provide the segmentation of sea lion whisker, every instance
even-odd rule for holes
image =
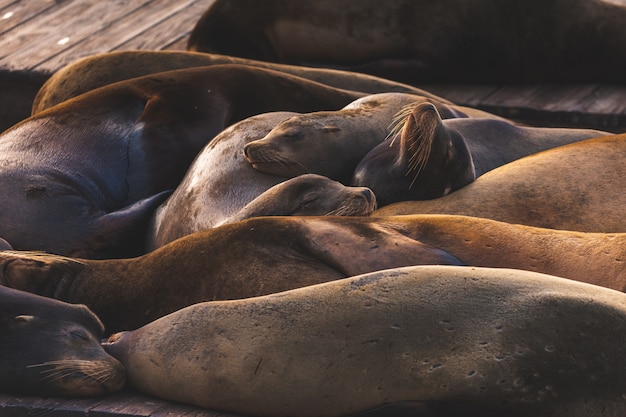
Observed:
[[[425,121],[420,119],[420,126],[415,125],[410,133],[407,132],[410,138],[416,138],[409,143],[410,156],[406,176],[414,172],[414,176],[409,188],[412,188],[420,173],[426,165],[431,155],[433,141],[435,137],[435,130],[437,126],[436,122],[430,118]],[[412,128],[405,125],[406,129]],[[403,131],[403,138],[405,134],[405,131]]]
[[[61,366],[75,366],[84,365],[88,366],[94,363],[93,361],[77,359],[68,359],[64,360],[50,361],[29,365],[26,367],[29,368],[48,366],[52,366],[56,367]]]
[[[402,106],[401,110],[396,113],[388,127],[389,132],[385,139],[386,140],[392,138],[390,146],[392,146],[396,138],[403,128],[407,118],[411,113],[417,104],[417,102]]]
[[[112,380],[115,376],[105,364],[100,361],[74,360],[61,360],[59,361],[52,361],[28,366],[29,368],[45,366],[50,366],[52,369],[45,369],[40,372],[45,375],[40,380],[51,382],[60,380],[69,375],[77,373],[81,373],[81,379],[88,379],[93,380],[106,386],[106,382]]]
[[[355,204],[353,202],[347,203],[342,205],[337,208],[326,213],[325,216],[341,216],[364,215],[369,213],[374,210],[368,205],[367,207],[363,207],[359,204]]]

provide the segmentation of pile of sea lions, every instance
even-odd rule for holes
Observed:
[[[621,82],[622,54],[612,52],[626,45],[625,6],[594,0],[393,1],[373,4],[368,0],[310,2],[215,0],[193,29],[187,51],[122,51],[84,58],[54,73],[35,98],[31,116],[0,134],[0,309],[4,332],[0,342],[0,391],[10,394],[71,397],[103,395],[126,387],[161,398],[244,416],[368,416],[380,415],[449,416],[623,416],[626,412],[626,193],[626,136],[593,129],[530,126],[451,102],[412,85],[417,81],[567,81]]]

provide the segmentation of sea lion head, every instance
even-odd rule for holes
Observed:
[[[0,322],[2,322],[3,336],[0,340],[0,391],[22,395],[77,397],[95,396],[119,390],[125,383],[125,368],[120,362],[105,352],[100,343],[105,328],[93,312],[83,305],[76,305],[5,287],[0,287]]]
[[[392,130],[390,137],[367,154],[355,169],[351,184],[355,186],[365,186],[371,188],[376,195],[380,206],[403,200],[425,200],[443,196],[475,180],[475,171],[471,154],[461,134],[445,125],[434,105],[430,103],[419,103],[403,110],[397,118],[401,121]]]
[[[317,174],[304,174],[275,185],[250,202],[229,220],[229,223],[253,217],[274,215],[323,216],[331,215],[338,216],[366,216],[372,213],[377,207],[376,198],[373,192],[365,187],[351,187]]]

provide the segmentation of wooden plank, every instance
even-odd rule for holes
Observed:
[[[583,110],[581,104],[598,88],[598,84],[582,84],[578,85],[558,84],[538,84],[536,85],[522,85],[518,86],[514,85],[504,86],[500,88],[484,100],[480,105],[485,106],[499,107],[501,106],[540,109],[550,111],[568,111],[577,112]]]
[[[607,113],[626,114],[626,86],[618,85],[601,85],[582,103],[584,111],[585,110],[592,113]]]
[[[144,38],[144,32],[174,14],[187,11],[198,0],[184,0],[174,2],[170,0],[153,0],[136,9],[99,31],[76,43],[62,53],[42,62],[34,69],[46,71],[55,71],[67,64],[81,58],[113,50],[118,46],[134,38]]]
[[[13,5],[15,5],[20,2],[18,1],[20,0],[0,0],[0,9]]]
[[[478,107],[500,88],[496,85],[476,85],[454,84],[428,84],[426,85],[419,85],[419,87],[425,90],[438,95],[451,101],[457,104],[472,107]]]
[[[8,395],[0,394],[0,414],[4,417],[25,417],[29,415],[29,410],[30,410],[35,399],[31,397],[13,397]]]
[[[107,417],[120,415],[132,417],[149,417],[157,410],[166,407],[168,403],[165,401],[150,397],[134,396],[128,393],[117,394],[105,402],[90,409],[89,414],[90,417]]]
[[[96,405],[104,403],[106,400],[102,398],[71,399],[57,398],[49,398],[34,402],[29,412],[29,417],[83,417],[87,417],[90,409]]]
[[[40,0],[38,1],[22,1],[4,5],[0,4],[0,36],[12,29],[28,21],[39,14],[55,6],[55,0]]]
[[[118,51],[125,50],[133,50],[137,49],[150,50],[170,49],[185,50],[187,41],[189,34],[201,16],[214,0],[197,0],[187,8],[167,18],[145,31],[142,35],[120,45],[113,49]]]
[[[115,21],[151,0],[134,0],[94,1],[67,0],[50,13],[39,15],[30,21],[28,25],[23,25],[3,36],[2,57],[0,61],[0,66],[8,70],[21,70],[32,69],[50,57],[63,52],[84,38],[110,25]]]
[[[233,414],[198,408],[198,407],[187,406],[183,405],[170,403],[167,407],[155,411],[150,417],[241,417]]]

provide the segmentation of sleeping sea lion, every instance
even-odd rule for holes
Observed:
[[[360,73],[322,68],[278,64],[223,55],[184,51],[147,51],[134,50],[101,53],[77,60],[56,71],[42,86],[33,101],[32,115],[68,99],[99,87],[119,81],[164,71],[224,64],[237,64],[273,70],[297,76],[338,88],[366,93],[403,92],[425,96],[449,103],[449,101],[422,89],[409,85]]]
[[[119,82],[88,92],[28,118],[0,135],[0,233],[15,249],[38,250],[81,257],[135,256],[144,250],[146,228],[154,208],[167,197],[163,193],[176,187],[194,158],[204,145],[227,126],[252,115],[275,110],[289,110],[301,112],[341,108],[362,95],[271,70],[237,65],[217,65],[161,73]]]
[[[253,169],[243,156],[244,144],[262,137],[281,121],[296,114],[292,112],[269,112],[247,118],[225,129],[200,151],[173,194],[154,212],[146,237],[146,249],[150,251],[181,237],[222,224],[227,223],[247,204],[272,187],[284,181],[285,178],[265,174]]]
[[[626,60],[619,51],[626,50],[626,34],[622,28],[626,18],[626,5],[604,0],[466,0],[389,0],[383,6],[376,0],[343,0],[340,7],[332,0],[299,1],[279,0],[265,1],[262,9],[257,8],[255,0],[215,0],[196,24],[189,38],[188,49],[237,56],[257,60],[348,69],[412,83],[453,82],[478,83],[584,82],[624,83],[623,70]]]
[[[457,413],[443,413],[439,416],[486,416],[619,417],[626,413],[626,365],[623,360],[626,350],[626,294],[605,288],[533,272],[510,269],[449,266],[417,266],[386,270],[250,299],[206,302],[187,307],[137,329],[113,335],[104,348],[126,365],[129,383],[138,390],[165,399],[197,405],[216,410],[255,416],[313,416],[341,417],[398,402],[415,401],[456,408]]]
[[[103,395],[121,389],[126,379],[125,370],[122,364],[103,350],[100,344],[104,329],[99,319],[84,305],[72,305],[56,300],[5,287],[0,285],[0,318],[2,333],[0,340],[0,392],[17,395],[79,397]]]
[[[431,200],[398,202],[378,209],[371,215],[382,217],[393,215],[427,213],[456,214],[488,218],[508,222],[557,229],[609,233],[626,232],[626,194],[622,192],[626,170],[626,166],[623,162],[626,157],[626,134],[595,138],[559,147],[528,156],[490,171],[464,187],[445,196]]]
[[[84,303],[97,313],[110,331],[133,329],[182,307],[201,301],[252,297],[393,267],[424,264],[454,264],[525,269],[625,291],[624,261],[626,257],[626,234],[587,233],[530,227],[471,217],[443,215],[416,215],[379,218],[371,217],[261,217],[210,229],[184,237],[143,256],[118,260],[87,260],[16,251],[0,251],[0,284],[72,302]]]
[[[183,236],[202,230],[253,216],[268,215],[368,215],[376,205],[374,195],[361,187],[348,187],[318,175],[308,174],[299,179],[286,180],[280,177],[265,174],[254,169],[244,160],[242,150],[246,143],[263,137],[278,123],[297,113],[271,112],[251,117],[225,129],[200,152],[189,168],[185,176],[173,194],[155,211],[146,238],[146,250],[152,250]]]
[[[404,119],[401,109],[421,103],[431,103],[438,111],[442,118],[455,118],[482,117],[500,119],[498,116],[475,109],[445,103],[432,98],[404,93],[380,93],[366,96],[358,99],[339,110],[313,112],[294,116],[277,124],[265,137],[248,143],[243,147],[246,158],[255,169],[268,174],[285,177],[291,177],[305,173],[317,173],[348,185],[358,163],[367,153],[386,139],[394,136],[394,120],[399,111]]]
[[[235,222],[254,217],[267,216],[368,216],[376,207],[376,197],[367,187],[349,187],[323,176],[312,174],[303,174],[280,183],[272,187],[247,204],[226,222]]]
[[[610,135],[612,133],[590,129],[548,128],[521,126],[505,119],[493,118],[443,118],[436,107],[429,103],[418,103],[412,107],[408,106],[398,117],[401,134],[378,145],[362,158],[355,170],[350,184],[370,187],[376,194],[381,207],[398,201],[431,199],[443,196],[468,184],[490,170],[528,155],[548,149],[591,138]]]

